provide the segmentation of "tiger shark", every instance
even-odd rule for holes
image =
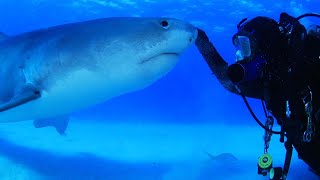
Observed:
[[[68,121],[67,114],[106,101],[111,98],[142,89],[149,86],[168,73],[176,64],[182,53],[193,44],[197,36],[197,28],[184,21],[172,18],[112,17],[60,25],[33,31],[9,37],[1,32],[0,37],[0,122],[13,122],[29,120],[34,120],[35,127],[54,126],[61,133],[65,132]]]

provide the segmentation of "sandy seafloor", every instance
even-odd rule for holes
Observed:
[[[52,128],[35,129],[30,121],[16,123],[0,124],[1,137],[0,142],[0,180],[7,180],[105,180],[178,180],[241,179],[269,179],[257,175],[256,161],[263,149],[262,138],[263,133],[261,129],[251,127],[209,124],[187,125],[162,124],[118,123],[103,123],[86,119],[71,119],[66,135],[61,136]],[[319,179],[309,171],[307,166],[294,154],[288,179]],[[275,135],[269,151],[273,156],[275,165],[282,165],[285,153],[283,146]],[[214,160],[210,159],[206,152],[215,155],[231,152],[238,160],[228,157],[218,158]],[[261,148],[250,148],[260,146]]]

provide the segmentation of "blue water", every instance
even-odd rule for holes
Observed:
[[[54,180],[58,179],[151,180],[173,180],[178,179],[198,180],[221,179],[268,179],[257,175],[256,160],[263,152],[262,131],[253,120],[241,98],[225,90],[211,73],[207,65],[194,46],[185,52],[174,70],[151,86],[143,90],[118,97],[99,105],[72,114],[72,120],[66,137],[57,136],[53,129],[34,129],[31,123],[6,124],[0,127],[0,179],[43,179]],[[276,1],[242,0],[169,0],[165,1],[149,0],[121,0],[117,1],[95,0],[24,0],[18,1],[1,0],[0,5],[0,31],[9,35],[13,35],[49,26],[111,16],[164,16],[178,18],[189,22],[205,30],[217,49],[228,63],[234,62],[234,49],[231,42],[231,37],[236,31],[236,24],[245,17],[251,18],[261,14],[278,20],[280,12],[286,12],[294,16],[309,12],[320,12],[320,3],[316,0],[286,0]],[[294,157],[290,179],[317,179],[295,155]],[[284,147],[279,141],[278,137],[274,137],[271,146],[277,165],[282,165],[284,158]],[[234,154],[240,162],[232,163],[229,159],[213,161],[202,150],[209,151],[213,154],[228,153]],[[257,116],[263,120],[263,113],[260,101],[249,99]],[[302,21],[306,25],[320,22],[312,17]]]

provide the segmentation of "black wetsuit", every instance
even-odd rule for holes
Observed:
[[[313,93],[313,107],[316,112],[319,108],[320,100],[320,61],[319,57],[320,53],[320,38],[318,37],[311,36],[306,38],[305,46],[305,50],[296,62],[292,63],[291,72],[288,74],[288,64],[290,64],[287,60],[271,63],[271,69],[276,70],[278,74],[282,78],[261,79],[246,82],[238,83],[237,86],[240,90],[242,95],[253,98],[265,100],[268,108],[276,119],[290,138],[301,159],[303,159],[316,173],[320,174],[320,131],[319,120],[315,121],[314,127],[316,128],[316,132],[311,142],[307,143],[302,141],[303,132],[306,130],[307,118],[301,93],[309,86]],[[213,73],[217,78],[224,88],[233,93],[240,94],[235,85],[228,77],[227,73],[228,63],[222,58],[208,38],[205,32],[200,29],[198,31],[198,37],[196,41],[196,45],[205,60]],[[290,122],[286,121],[286,101],[289,100],[291,113],[291,117]]]

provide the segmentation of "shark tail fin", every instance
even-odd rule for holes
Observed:
[[[55,128],[59,134],[64,135],[68,125],[69,119],[69,117],[67,116],[60,116],[60,117],[44,119],[37,119],[33,121],[34,126],[37,128],[41,128],[50,126],[55,127]]]

